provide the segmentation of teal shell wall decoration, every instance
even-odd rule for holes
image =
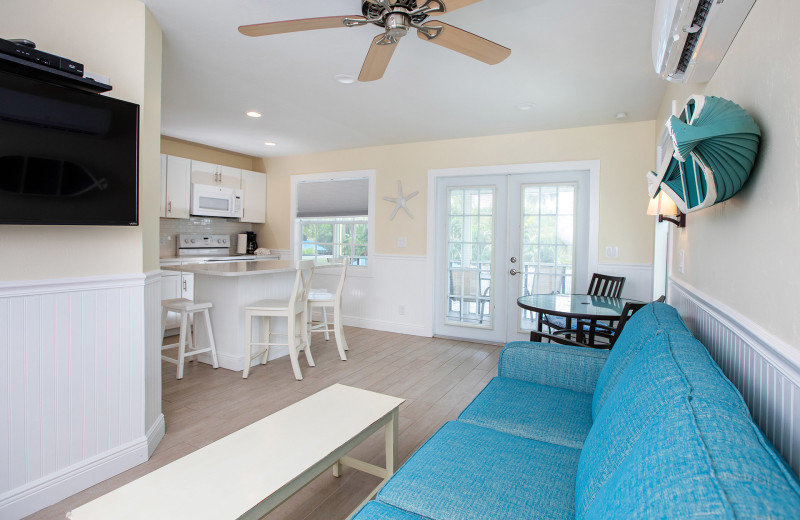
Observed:
[[[750,174],[757,154],[761,135],[759,127],[748,113],[734,102],[718,97],[694,95],[688,100],[679,116],[672,116],[666,123],[672,141],[658,172],[647,173],[649,196],[654,198],[662,190],[673,199],[683,213],[698,211],[733,197],[743,186]]]

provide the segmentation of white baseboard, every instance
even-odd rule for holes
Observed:
[[[406,323],[394,322],[389,321],[348,316],[343,316],[342,321],[345,326],[349,326],[373,330],[397,333],[425,337],[432,337],[429,329],[423,325],[410,325]]]
[[[0,497],[0,518],[9,520],[22,518],[50,505],[54,504],[74,494],[145,462],[148,458],[148,441],[145,436],[133,442],[92,458],[53,474],[15,489]]]
[[[146,436],[148,449],[148,461],[165,434],[165,419],[163,413],[161,413],[153,425],[148,431]]]

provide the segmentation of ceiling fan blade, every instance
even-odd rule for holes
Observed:
[[[247,36],[253,37],[270,35],[294,32],[343,27],[347,27],[344,20],[365,20],[364,16],[338,16],[336,17],[328,17],[292,20],[249,25],[239,26],[239,32]]]
[[[419,29],[417,34],[420,39],[442,46],[488,64],[492,65],[502,62],[512,53],[510,49],[458,28],[438,21],[430,21],[423,24],[423,26],[432,28],[441,27],[441,32],[436,36],[432,38]]]
[[[386,34],[378,34],[373,40],[361,70],[358,80],[362,82],[374,81],[382,78],[387,68],[393,54],[397,47],[397,43],[386,45],[380,45],[377,43],[385,38]]]
[[[476,3],[483,0],[440,0],[445,7],[445,11],[440,13],[436,11],[430,14],[435,16],[443,14],[448,13],[453,11]]]

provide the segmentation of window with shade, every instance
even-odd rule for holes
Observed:
[[[351,264],[357,266],[367,266],[369,249],[369,178],[355,178],[297,182],[297,219],[299,231],[299,242],[300,258],[314,260],[318,265],[332,262],[341,257],[351,257]]]

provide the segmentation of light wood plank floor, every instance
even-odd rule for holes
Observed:
[[[163,410],[166,420],[166,434],[149,461],[30,516],[29,520],[62,520],[66,512],[335,383],[340,383],[405,398],[400,414],[399,457],[403,462],[446,421],[455,419],[460,412],[496,374],[500,347],[453,340],[419,337],[347,327],[345,332],[350,348],[347,362],[340,361],[333,337],[327,343],[321,334],[313,334],[312,352],[317,367],[308,367],[304,355],[300,356],[304,380],[299,382],[294,379],[288,356],[253,368],[247,381],[241,378],[241,373],[211,367],[201,363],[188,363],[182,381],[175,380],[176,366],[163,362]],[[264,518],[270,520],[343,520],[378,483],[379,479],[345,467],[343,477],[336,479],[329,470]],[[352,452],[355,457],[377,464],[383,464],[383,434],[381,430]],[[185,496],[181,500],[214,500],[210,497]]]

